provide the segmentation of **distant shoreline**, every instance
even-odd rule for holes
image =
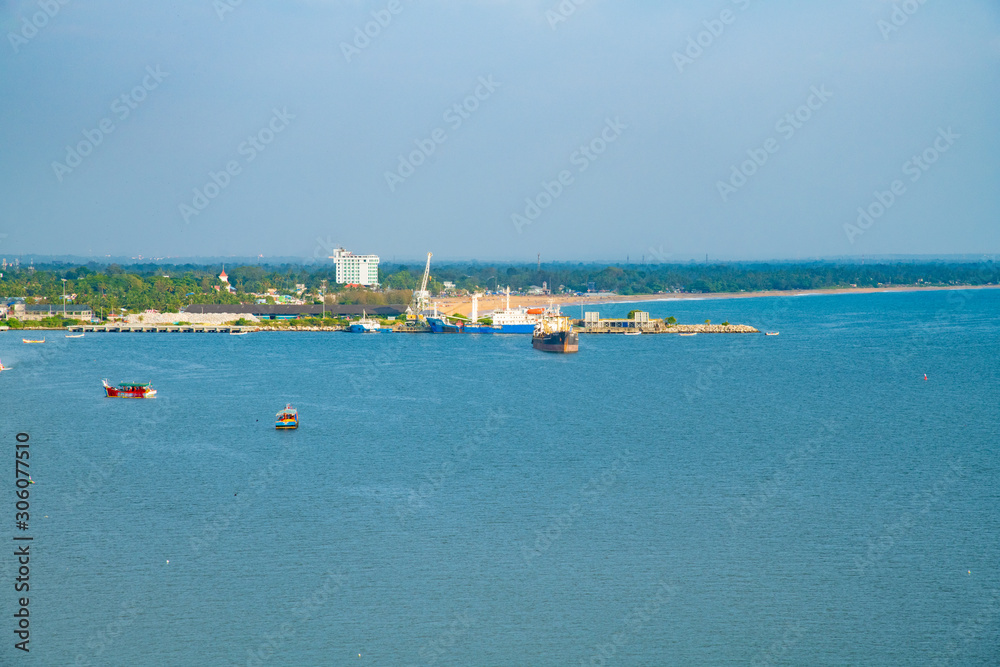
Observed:
[[[563,295],[540,296],[510,295],[511,306],[542,307],[552,304],[566,307],[585,306],[593,307],[605,304],[638,304],[650,302],[692,301],[772,297],[789,297],[879,293],[1000,289],[999,285],[959,286],[913,286],[858,288],[836,288],[832,289],[742,292],[650,294],[646,295],[591,295],[587,296]],[[439,312],[445,315],[459,314],[468,317],[471,313],[471,300],[467,297],[445,297],[431,300],[438,305]],[[480,297],[478,308],[480,317],[496,309],[505,308],[506,296]],[[62,331],[65,327],[44,327],[25,326],[8,331]],[[247,328],[256,327],[268,330],[285,330],[287,327],[270,327],[267,320],[250,324]],[[210,322],[206,323],[191,321],[185,326],[225,326],[224,322]],[[169,318],[184,317],[186,313],[168,313]],[[144,326],[139,321],[130,326]],[[147,322],[147,326],[153,326],[154,322]]]
[[[594,295],[581,297],[573,295],[529,296],[510,296],[512,306],[543,307],[551,303],[563,306],[594,306],[604,304],[618,304],[696,300],[732,299],[770,297],[789,297],[815,295],[828,295],[931,291],[1000,289],[997,285],[978,286],[919,286],[839,288],[811,290],[775,290],[750,292],[682,293],[638,295]],[[471,313],[471,301],[466,297],[448,297],[440,300],[432,299],[438,303],[442,312],[448,315],[457,313],[467,316]],[[492,296],[479,299],[479,315],[506,306],[506,296]]]
[[[610,303],[626,303],[650,301],[698,300],[768,297],[855,294],[896,292],[934,291],[1000,289],[1000,286],[987,285],[985,286],[930,286],[926,287],[914,286],[863,288],[837,288],[813,290],[778,290],[751,292],[735,292],[703,293],[699,294],[689,293],[666,295],[665,294],[618,296],[604,301]],[[576,305],[589,303],[592,301],[573,297],[579,300]]]

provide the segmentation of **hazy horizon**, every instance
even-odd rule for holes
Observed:
[[[0,1],[3,33],[0,122],[0,256],[37,255],[181,257],[270,256],[323,260],[335,246],[413,263],[432,251],[436,261],[524,262],[547,261],[662,263],[691,261],[808,261],[844,257],[992,255],[1000,251],[1000,140],[996,115],[1000,93],[1000,5],[984,0],[955,4],[858,0],[848,3],[675,2],[670,4],[512,0],[413,3],[408,0],[340,3],[321,0],[181,2],[166,6]]]
[[[827,257],[771,258],[754,259],[740,258],[673,258],[663,261],[647,257],[627,257],[623,259],[541,259],[542,266],[644,266],[655,267],[701,265],[798,265],[821,264],[844,265],[885,264],[976,264],[998,261],[997,255],[964,255],[879,255]],[[50,265],[85,266],[91,264],[106,266],[115,264],[123,266],[161,265],[166,266],[194,265],[207,267],[219,264],[237,266],[257,265],[268,266],[300,265],[311,269],[334,268],[332,261],[286,256],[249,257],[245,256],[199,256],[135,257],[106,255],[93,257],[23,254],[2,256],[10,264],[17,258],[23,265],[35,262],[44,266]],[[471,265],[531,266],[538,260],[446,257],[439,258],[435,256],[432,261],[432,273],[436,267]],[[423,267],[427,257],[380,257],[380,266],[404,266]]]

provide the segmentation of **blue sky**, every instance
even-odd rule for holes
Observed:
[[[1000,4],[986,0],[889,2],[882,0],[807,3],[784,1],[653,2],[489,0],[337,2],[321,0],[180,0],[168,4],[0,0],[0,253],[173,256],[266,255],[324,257],[334,244],[389,258],[418,258],[430,250],[441,259],[566,260],[678,259],[705,255],[731,259],[794,258],[874,254],[996,253],[1000,248]]]

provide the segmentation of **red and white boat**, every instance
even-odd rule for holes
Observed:
[[[116,387],[108,384],[106,379],[102,381],[107,397],[147,398],[155,397],[157,391],[150,387],[151,383],[123,382]]]

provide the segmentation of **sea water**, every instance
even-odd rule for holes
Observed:
[[[685,323],[743,323],[781,335],[583,336],[576,356],[533,351],[528,336],[356,335],[335,333],[175,334],[88,334],[80,340],[47,331],[45,345],[22,345],[20,331],[0,333],[2,427],[4,536],[31,535],[30,594],[16,593],[14,546],[3,549],[0,664],[29,663],[14,634],[18,597],[30,597],[30,663],[44,665],[759,665],[771,664],[992,665],[1000,663],[1000,407],[1000,290],[980,290],[603,304],[602,317],[621,317],[635,307]],[[19,431],[30,436],[30,530],[14,529],[14,451]],[[155,400],[105,399],[100,380],[153,382]],[[275,431],[273,415],[290,402],[300,413],[297,431]]]

